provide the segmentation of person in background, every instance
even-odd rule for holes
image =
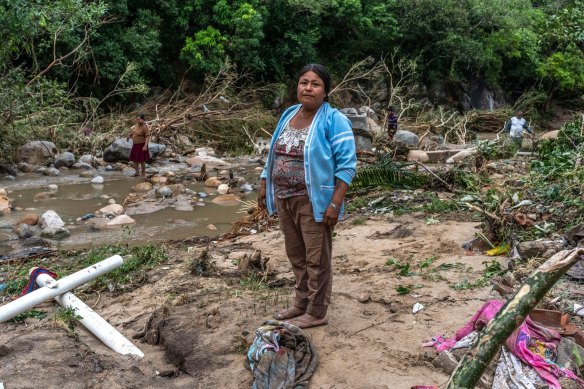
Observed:
[[[523,130],[527,131],[529,134],[533,134],[532,129],[527,125],[526,121],[523,117],[523,113],[520,111],[518,111],[515,116],[508,120],[505,127],[505,131],[509,133],[510,139],[514,142],[521,148],[523,137]]]
[[[135,171],[134,178],[139,176],[145,178],[145,163],[150,160],[150,157],[148,147],[150,135],[150,130],[148,125],[145,120],[145,115],[141,112],[136,118],[136,124],[132,127],[131,131],[127,137],[128,142],[131,136],[133,143],[130,155],[130,162],[132,160]]]
[[[295,299],[293,305],[276,313],[274,317],[279,320],[286,320],[302,329],[327,324],[326,313],[331,300],[332,284],[332,245],[333,229],[343,212],[343,200],[356,171],[356,155],[354,138],[350,121],[336,109],[332,108],[328,102],[328,95],[331,88],[330,75],[322,65],[310,64],[302,67],[297,80],[297,98],[300,103],[289,108],[282,115],[272,138],[265,166],[261,176],[258,205],[272,214],[277,212],[284,237],[285,249],[295,277]]]
[[[398,127],[398,118],[394,111],[393,107],[390,106],[388,109],[387,124],[387,130],[390,141],[393,137]]]

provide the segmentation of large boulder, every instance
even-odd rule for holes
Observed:
[[[41,227],[46,228],[56,228],[63,227],[65,224],[58,214],[54,211],[53,210],[49,210],[47,211],[41,215],[40,219],[40,223]]]
[[[66,167],[68,168],[72,166],[75,162],[75,156],[73,153],[69,152],[63,152],[55,157],[54,163],[54,167],[58,169],[62,167]]]
[[[419,143],[419,137],[412,132],[405,130],[397,130],[393,137],[393,141],[398,144],[406,147],[409,149],[418,149]]]
[[[132,142],[127,140],[124,138],[118,138],[104,151],[103,158],[104,162],[109,162],[128,161],[129,159],[132,146]],[[152,159],[156,158],[166,150],[166,146],[165,145],[149,142],[149,152]]]
[[[24,162],[28,164],[35,165],[41,165],[45,166],[49,164],[53,159],[57,151],[57,149],[54,143],[46,141],[32,141],[27,143],[18,149],[17,154],[19,161]]]

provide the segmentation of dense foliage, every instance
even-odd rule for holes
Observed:
[[[572,91],[584,88],[584,36],[582,32],[584,5],[581,0],[553,1],[509,0],[331,0],[312,2],[293,0],[147,0],[94,1],[66,0],[14,0],[0,5],[3,43],[0,49],[0,69],[3,74],[17,67],[27,74],[27,82],[43,77],[63,82],[84,92],[104,96],[114,87],[131,62],[138,70],[124,81],[129,84],[142,82],[152,86],[169,86],[181,79],[186,69],[195,81],[209,72],[214,72],[228,59],[242,71],[250,71],[258,80],[285,81],[303,64],[310,61],[321,61],[341,75],[353,63],[369,55],[378,57],[399,47],[402,56],[420,59],[420,77],[428,83],[444,80],[461,80],[479,77],[498,85],[519,91],[541,81],[550,90]]]
[[[90,122],[95,113],[122,108],[154,90],[182,88],[197,94],[206,77],[228,64],[254,82],[289,83],[296,71],[306,62],[320,62],[329,67],[338,81],[354,63],[369,57],[381,58],[389,54],[416,62],[414,77],[426,87],[456,87],[473,80],[481,80],[515,98],[527,90],[533,90],[548,101],[552,97],[580,97],[584,89],[584,2],[580,0],[327,0],[312,2],[296,0],[12,0],[0,2],[0,87],[0,135],[6,137],[7,127],[16,134],[22,125],[43,124],[44,117],[59,118],[45,124],[56,131],[70,123]],[[32,122],[30,115],[41,111]],[[400,77],[390,71],[386,77]],[[77,117],[79,112],[85,112],[83,120]]]

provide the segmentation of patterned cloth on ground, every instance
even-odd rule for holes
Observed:
[[[247,354],[248,361],[255,378],[252,389],[303,389],[308,388],[308,382],[317,367],[318,359],[317,353],[305,332],[298,327],[289,323],[273,320],[269,320],[256,330],[255,338]]]
[[[529,366],[533,367],[542,379],[552,388],[561,389],[559,378],[564,377],[570,378],[584,388],[584,381],[576,376],[571,370],[563,368],[555,363],[557,346],[561,338],[558,332],[535,323],[529,316],[523,322],[506,340],[506,345],[509,351]],[[480,331],[492,320],[505,303],[503,300],[490,300],[485,303],[473,316],[469,322],[457,331],[454,338],[446,338],[442,335],[434,337],[431,341],[422,345],[426,347],[435,347],[438,353],[451,349],[456,343],[475,330]]]

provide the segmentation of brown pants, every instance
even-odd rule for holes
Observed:
[[[330,302],[332,289],[332,237],[333,227],[314,221],[312,206],[307,196],[296,196],[283,199],[276,200],[280,226],[284,234],[286,252],[295,276],[295,299],[294,306],[304,310],[310,315],[321,318],[325,317]]]

